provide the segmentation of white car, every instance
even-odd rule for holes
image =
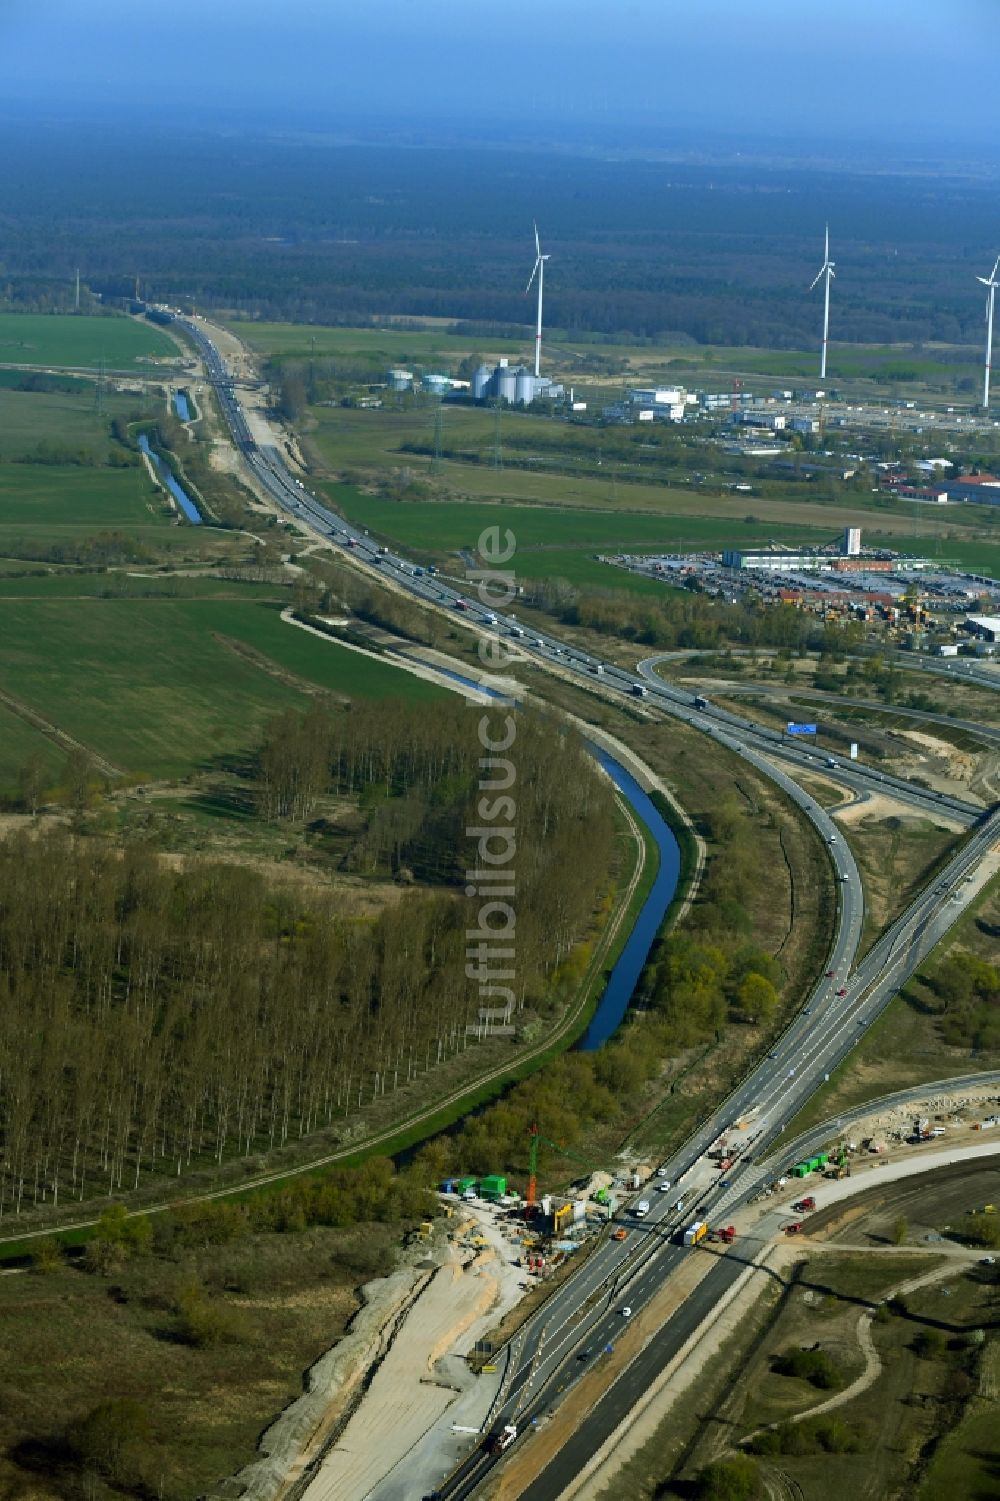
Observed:
[[[627,1319],[631,1317],[631,1310],[630,1306],[624,1306],[621,1310],[621,1314],[623,1318]]]

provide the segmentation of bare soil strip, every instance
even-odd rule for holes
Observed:
[[[5,690],[0,689],[0,702],[11,711],[64,750],[83,752],[101,774],[109,778],[120,778],[124,773],[105,758]]]

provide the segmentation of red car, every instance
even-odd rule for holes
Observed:
[[[845,988],[841,988],[836,992],[838,996],[842,997],[847,995],[847,991]]]
[[[826,972],[826,977],[835,977],[835,970],[830,970]]]

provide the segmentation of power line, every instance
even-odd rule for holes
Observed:
[[[438,400],[435,411],[434,434],[434,454],[431,466],[431,473],[435,475],[441,473],[442,461],[442,439],[443,423],[442,402]]]

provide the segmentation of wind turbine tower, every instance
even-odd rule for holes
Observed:
[[[536,260],[526,288],[526,296],[537,274],[538,280],[537,309],[535,343],[534,374],[536,380],[540,375],[540,358],[542,330],[544,265],[550,255],[541,253],[538,233],[537,222],[534,226],[534,233],[536,249]]]
[[[989,278],[976,277],[978,281],[988,288],[987,307],[987,336],[984,380],[983,409],[989,409],[991,373],[993,324],[995,293],[999,283],[997,277],[1000,266],[1000,257],[998,257],[991,274]]]
[[[809,289],[813,290],[821,279],[825,279],[824,300],[824,311],[820,379],[825,381],[827,369],[827,359],[830,295],[830,281],[835,278],[834,263],[830,260],[829,247],[829,229],[827,224],[825,234],[825,244],[824,263]]]

